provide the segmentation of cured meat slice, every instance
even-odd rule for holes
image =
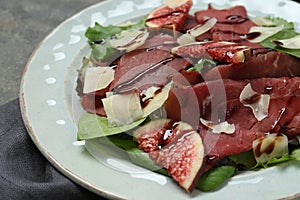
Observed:
[[[154,49],[150,50],[144,49],[140,49],[128,53],[122,56],[119,62],[115,72],[115,80],[111,83],[110,90],[114,90],[116,92],[125,92],[133,90],[141,91],[148,88],[152,86],[162,86],[171,80],[171,77],[179,71],[186,68],[190,63],[186,60],[182,58],[174,57],[169,51],[165,51],[160,49]]]
[[[106,97],[106,93],[108,90],[108,86],[107,88],[93,92],[86,94],[84,94],[81,100],[82,107],[88,112],[93,114],[97,114],[101,116],[106,116],[106,113],[103,107],[103,105],[101,99]]]
[[[300,107],[298,106],[300,102],[300,77],[291,78],[285,77],[280,78],[264,78],[238,81],[226,79],[200,83],[192,87],[184,87],[172,89],[165,107],[169,118],[174,118],[177,120],[186,121],[199,129],[206,151],[206,155],[211,162],[216,162],[226,156],[241,153],[252,149],[252,141],[268,133],[280,133],[285,134],[291,138],[299,134]],[[266,94],[270,96],[270,100],[267,117],[259,121],[253,114],[252,110],[248,107],[245,107],[239,98],[242,91],[249,82],[254,91],[260,94]],[[213,133],[212,130],[199,122],[200,117],[217,123],[221,121],[225,121],[235,126],[235,130],[233,134],[217,133]],[[195,100],[197,100],[197,104],[194,104]]]
[[[196,16],[190,15],[188,15],[185,20],[183,25],[182,32],[184,33],[190,29],[191,29],[196,26],[198,25],[198,23],[195,17]]]
[[[265,77],[292,77],[300,75],[300,60],[296,58],[286,54],[279,52],[272,51],[264,54],[259,54],[251,57],[247,62],[243,63],[234,63],[227,65],[220,65],[210,70],[205,74],[203,75],[205,80],[215,80],[220,78],[227,79],[233,79],[237,80],[248,79],[253,79]]]
[[[195,12],[195,16],[199,24],[204,23],[207,19],[215,17],[218,21],[216,25],[211,29],[212,37],[214,41],[240,41],[242,40],[240,36],[242,36],[248,33],[251,27],[257,25],[248,18],[247,12],[244,6],[236,6],[226,9],[216,9],[209,5],[207,10],[203,10]]]
[[[261,132],[253,131],[245,129],[236,129],[235,134],[217,134],[210,131],[202,127],[199,130],[201,136],[206,150],[206,158],[209,165],[208,166],[212,166],[225,157],[228,156],[237,154],[251,150],[253,141],[265,135],[265,133]]]
[[[177,42],[175,37],[169,36],[171,35],[160,33],[162,34],[155,35],[147,39],[145,42],[139,49],[145,49],[148,51],[150,51],[154,49],[162,49],[166,51],[170,51],[173,46],[174,48],[174,45],[177,45]]]

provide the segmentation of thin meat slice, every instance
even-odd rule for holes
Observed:
[[[198,124],[198,129],[206,149],[206,155],[209,162],[214,163],[227,156],[251,150],[253,141],[269,133],[279,133],[286,134],[290,139],[299,134],[300,106],[299,108],[300,98],[300,77],[291,78],[285,77],[279,78],[264,78],[238,81],[232,80],[217,80],[199,84],[192,87],[173,88],[166,104],[166,110],[169,117],[178,120],[187,120],[187,122],[196,126],[195,118],[199,119],[200,117],[218,124],[220,122],[225,121],[235,126],[235,131],[231,134],[227,134],[222,132],[214,134],[210,128],[201,123]],[[266,94],[270,96],[270,101],[268,109],[268,113],[266,117],[260,121],[255,117],[251,108],[245,106],[241,103],[239,98],[242,91],[249,82],[253,90],[260,94]],[[195,99],[195,97],[198,101],[197,106],[193,103]],[[169,103],[172,103],[172,109]]]
[[[265,77],[292,77],[300,75],[300,60],[294,57],[281,52],[272,51],[263,54],[259,54],[250,58],[247,62],[243,63],[234,63],[226,65],[220,65],[208,71],[203,75],[205,80],[215,80],[220,78],[227,79],[233,79],[237,80],[248,79],[253,79]]]
[[[182,32],[184,33],[189,30],[193,28],[199,24],[196,19],[195,16],[191,15],[188,15],[185,20],[183,25]]]
[[[209,5],[207,10],[203,10],[195,12],[195,16],[198,22],[198,23],[202,24],[208,19],[213,17],[217,19],[216,25],[211,29],[212,37],[214,41],[239,41],[243,39],[240,37],[248,33],[251,27],[257,25],[248,18],[247,12],[244,6],[236,6],[226,9],[216,9]]]
[[[170,52],[160,49],[153,49],[149,50],[145,49],[139,49],[128,53],[122,56],[115,71],[115,76],[114,80],[111,84],[110,89],[116,92],[125,92],[135,90],[141,91],[148,88],[152,86],[163,86],[171,80],[171,77],[179,71],[186,68],[190,64],[187,60],[173,56]]]
[[[199,130],[201,136],[206,150],[206,157],[209,165],[213,165],[223,158],[227,156],[233,155],[248,151],[252,149],[252,145],[253,141],[261,137],[265,136],[265,133],[261,132],[253,131],[245,129],[237,129],[234,134],[219,134],[213,133],[209,130],[203,127],[200,127]]]
[[[147,39],[144,44],[138,49],[145,49],[148,51],[150,51],[154,49],[161,49],[166,51],[170,51],[173,46],[178,44],[176,38],[171,36],[167,34],[162,33],[153,36]]]
[[[95,114],[102,116],[106,116],[106,113],[103,106],[101,99],[106,97],[106,93],[108,90],[108,86],[107,88],[93,92],[85,94],[83,96],[81,100],[81,102],[83,109],[90,113]]]
[[[251,130],[255,132],[275,132],[273,131],[284,133],[287,125],[292,121],[294,116],[300,111],[300,107],[296,105],[300,103],[300,77],[291,78],[285,77],[283,78],[265,78],[237,81],[228,79],[205,82],[190,87],[184,86],[176,88],[172,88],[165,106],[169,118],[185,121],[195,127],[199,124],[200,117],[215,122],[226,121],[242,129]],[[242,91],[249,82],[253,90],[260,94],[266,94],[270,96],[270,101],[268,109],[268,115],[260,121],[255,117],[251,108],[244,106],[239,98]],[[294,135],[299,134],[296,131]]]

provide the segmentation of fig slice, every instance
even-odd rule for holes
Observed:
[[[146,22],[146,26],[149,28],[166,28],[171,29],[176,31],[180,31],[182,28],[185,20],[192,5],[192,0],[180,0],[172,1],[168,0],[164,5],[155,9],[147,16]]]
[[[204,146],[202,140],[200,136],[189,124],[183,122],[179,122],[174,124],[173,127],[172,132],[174,132],[175,137],[166,145],[159,150],[158,151],[150,152],[150,156],[156,164],[166,169],[171,177],[183,188],[188,192],[192,192],[197,182],[203,168],[204,152]]]
[[[171,51],[172,53],[182,57],[203,58],[211,58],[216,61],[224,63],[243,63],[247,61],[251,56],[251,47],[238,44],[239,43],[227,42],[195,42],[185,45],[183,45],[172,48]]]
[[[156,151],[162,146],[169,142],[168,141],[167,139],[172,135],[170,135],[168,130],[171,129],[173,123],[172,120],[168,119],[156,119],[158,120],[153,120],[135,130],[133,133],[133,135],[135,139],[139,145],[138,147],[146,152]]]
[[[133,136],[139,145],[139,148],[147,152],[155,164],[166,169],[171,177],[183,188],[188,192],[192,192],[201,174],[205,167],[203,167],[204,155],[204,147],[201,136],[192,128],[192,126],[184,122],[178,122],[174,123],[174,121],[170,119],[156,119],[140,127],[133,132]]]

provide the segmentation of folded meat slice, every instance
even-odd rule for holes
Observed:
[[[162,49],[166,51],[170,51],[173,46],[174,48],[174,45],[177,45],[177,41],[176,38],[169,35],[167,34],[162,33],[155,35],[147,39],[144,44],[138,49],[145,49],[148,51],[150,51],[154,49]],[[165,29],[161,30],[163,33],[163,31],[167,32],[167,30],[163,30]]]
[[[187,60],[173,56],[170,52],[162,49],[153,48],[155,49],[139,49],[128,53],[122,56],[115,71],[115,76],[114,80],[111,84],[110,89],[118,93],[126,92],[134,90],[142,91],[152,86],[162,86],[167,84],[171,79],[171,77],[179,71],[186,68],[190,64]]]
[[[212,37],[214,41],[237,41],[241,40],[241,36],[247,34],[252,26],[257,25],[248,18],[247,11],[244,6],[236,6],[226,9],[216,9],[209,5],[207,10],[203,10],[195,12],[195,16],[197,20],[200,24],[204,23],[207,19],[215,17],[218,20],[216,25],[211,29]]]
[[[173,119],[185,121],[195,127],[197,126],[202,137],[208,158],[218,160],[226,156],[250,150],[252,146],[253,141],[267,133],[280,133],[285,134],[291,138],[299,134],[300,107],[298,106],[300,102],[300,77],[282,77],[280,78],[265,78],[245,80],[232,80],[228,79],[205,82],[196,85],[192,87],[187,87],[173,88],[170,94],[165,106],[168,117]],[[266,117],[260,121],[255,117],[251,108],[245,106],[240,100],[240,94],[249,82],[254,91],[259,94],[265,94],[270,96],[270,102],[268,108],[268,113]],[[235,126],[235,130],[233,134],[219,133],[213,133],[212,130],[199,122],[199,117],[217,123],[225,121]]]
[[[107,88],[93,92],[85,94],[83,96],[81,100],[81,102],[83,109],[90,113],[95,114],[102,116],[106,116],[106,113],[103,107],[103,105],[101,99],[106,97],[106,93],[108,90],[108,86]]]
[[[300,75],[300,60],[294,57],[281,52],[270,51],[266,53],[254,55],[248,61],[244,63],[233,63],[225,65],[220,65],[208,71],[203,75],[205,81],[211,80],[215,80],[220,78],[227,79],[233,79],[237,80],[248,79],[252,79],[264,77],[292,77]]]

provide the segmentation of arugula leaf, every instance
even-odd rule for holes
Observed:
[[[92,139],[94,138],[107,136],[116,134],[124,132],[132,129],[136,127],[143,122],[146,118],[143,118],[131,124],[117,127],[109,127],[108,125],[108,121],[106,117],[102,117],[95,114],[84,113],[81,117],[80,117],[78,125],[78,131],[77,136],[78,140]]]
[[[279,25],[284,24],[284,26],[283,30],[272,36],[266,39],[260,43],[262,46],[286,53],[294,56],[300,58],[300,49],[293,49],[283,48],[279,46],[278,46],[271,41],[276,40],[278,40],[287,39],[300,34],[296,32],[294,28],[294,24],[291,22],[289,22],[284,19],[280,18],[276,18],[266,17],[266,19],[271,20],[275,26]]]
[[[269,160],[265,163],[259,163],[254,167],[252,168],[256,168],[263,167],[265,168],[273,166],[277,164],[293,160],[300,160],[300,149],[297,149],[293,151],[290,155],[288,154],[286,154],[279,158],[273,158]]]
[[[124,30],[137,29],[145,27],[145,23],[146,17],[141,19],[140,20],[140,21],[136,23],[128,25],[123,26],[119,26],[113,25],[103,26],[100,24],[96,22],[94,27],[90,27],[86,30],[85,35],[88,39],[90,44],[93,44],[93,42],[100,42],[109,39],[115,35],[120,33]]]
[[[95,61],[104,61],[111,62],[116,59],[119,55],[118,50],[112,46],[111,47],[110,43],[107,43],[103,44],[96,44],[92,45],[92,49],[90,58]]]
[[[285,154],[279,158],[273,158],[269,160],[265,163],[257,163],[257,165],[253,167],[253,169],[262,167],[265,168],[271,167],[277,164],[293,160],[295,160],[295,158],[288,154]]]
[[[88,39],[90,44],[91,43],[95,42],[97,43],[105,40],[111,38],[111,36],[115,35],[119,33],[123,30],[121,27],[113,25],[103,26],[97,22],[96,22],[94,27],[90,27],[86,30],[85,35]]]
[[[142,18],[139,22],[127,25],[121,26],[112,25],[104,26],[96,22],[94,27],[90,27],[86,30],[85,34],[92,49],[91,55],[91,59],[95,61],[105,61],[109,62],[115,60],[119,55],[118,50],[111,45],[109,41],[112,38],[116,35],[121,33],[122,31],[127,30],[136,29],[140,29],[145,27],[145,22],[146,18]]]
[[[300,149],[296,149],[291,153],[291,157],[292,157],[296,160],[300,160]]]
[[[214,68],[216,65],[216,64],[213,60],[209,59],[200,59],[197,64],[196,64],[192,67],[187,70],[188,71],[197,71],[201,73],[203,73],[209,70],[210,69]]]
[[[225,166],[215,167],[204,173],[200,178],[196,186],[199,189],[203,191],[209,191],[214,190],[221,186],[224,183],[231,177],[232,177],[235,172],[236,168],[232,166],[226,165]]]

